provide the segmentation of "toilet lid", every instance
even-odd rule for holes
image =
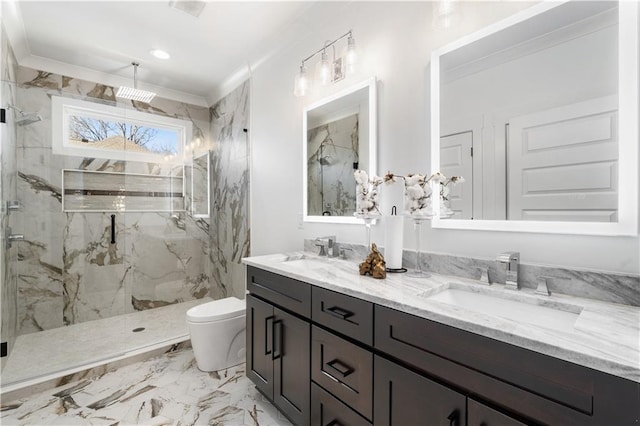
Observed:
[[[245,315],[245,311],[246,305],[245,301],[234,297],[231,297],[223,299],[217,300],[199,305],[192,308],[187,311],[187,320],[193,322],[203,322],[216,321]]]

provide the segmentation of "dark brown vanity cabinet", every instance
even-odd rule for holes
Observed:
[[[640,424],[640,384],[556,358],[430,320],[248,266],[247,273],[247,375],[266,396],[296,425],[341,426],[387,425],[504,426],[541,425],[619,426]]]
[[[309,301],[310,293],[307,283],[289,282],[283,277],[260,270],[248,271],[249,291],[257,287],[259,293],[269,295],[272,291],[280,296],[279,302],[283,304],[282,308],[251,294],[247,295],[247,368],[247,376],[255,383],[257,388],[273,402],[294,424],[301,425],[309,424],[310,414],[310,325],[308,321],[284,309],[293,306],[300,310],[299,287],[286,292],[286,286],[301,286],[308,291],[307,302]]]

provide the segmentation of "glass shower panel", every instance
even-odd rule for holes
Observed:
[[[119,318],[125,311],[123,280],[126,273],[123,250],[111,242],[111,212],[106,209],[95,208],[94,197],[87,189],[92,182],[91,173],[118,169],[118,162],[85,156],[55,154],[53,150],[52,111],[51,98],[57,96],[88,97],[89,87],[73,83],[72,79],[21,67],[17,67],[16,104],[21,112],[15,111],[13,118],[31,117],[16,124],[16,158],[14,176],[17,190],[16,198],[21,204],[20,211],[10,215],[16,222],[12,232],[24,234],[24,241],[14,243],[16,254],[15,267],[17,280],[15,344],[2,375],[2,386],[75,368],[124,353],[123,320]],[[110,332],[115,338],[107,337]]]
[[[16,235],[20,225],[16,220],[18,206],[17,199],[16,177],[17,133],[13,112],[8,106],[16,104],[15,70],[2,45],[1,77],[0,95],[3,119],[0,128],[0,195],[0,277],[2,280],[0,298],[0,342],[2,342],[2,355],[0,368],[3,372],[8,358],[14,346],[17,335],[17,273],[16,268],[17,248],[14,244],[8,245],[6,241]]]
[[[170,132],[159,125],[151,128],[147,135],[152,135],[143,143],[136,143],[132,139],[126,146],[127,158],[135,159],[127,162],[126,179],[127,207],[124,218],[128,242],[125,260],[127,271],[125,286],[129,292],[127,299],[127,311],[141,315],[128,315],[126,333],[134,346],[139,347],[163,345],[183,339],[186,331],[184,313],[185,308],[178,305],[184,302],[191,302],[208,295],[208,276],[203,269],[208,257],[208,227],[194,220],[187,208],[187,186],[191,181],[185,175],[185,163],[189,163],[193,120],[183,120],[183,130],[176,132]],[[162,113],[174,117],[184,114],[182,104],[177,111],[174,103],[167,102]],[[138,154],[144,148],[149,153],[147,161],[140,161]],[[202,112],[208,120],[207,110],[203,108]]]

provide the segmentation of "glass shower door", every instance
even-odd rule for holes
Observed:
[[[123,280],[126,274],[121,246],[111,243],[111,212],[104,206],[107,195],[97,186],[96,175],[117,166],[117,161],[72,153],[55,152],[55,119],[52,109],[52,99],[74,95],[74,100],[84,88],[70,79],[22,67],[18,73],[15,89],[17,110],[13,114],[12,119],[28,117],[34,118],[15,122],[15,166],[11,177],[4,176],[11,169],[3,167],[3,186],[6,179],[13,179],[16,186],[15,199],[20,202],[20,209],[8,217],[14,221],[13,232],[24,234],[24,240],[14,244],[16,261],[4,265],[15,265],[16,288],[15,295],[15,344],[2,375],[3,386],[78,368],[123,353],[122,336],[123,320],[119,318],[125,311]],[[108,338],[108,330],[115,338]]]

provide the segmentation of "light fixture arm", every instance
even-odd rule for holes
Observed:
[[[352,30],[349,30],[348,32],[344,34],[332,41],[329,41],[325,42],[324,46],[304,59],[302,60],[302,64],[304,67],[304,63],[312,58],[326,50],[329,47],[333,47],[334,59],[335,57],[335,43],[336,43],[344,38],[348,36],[352,38]]]

